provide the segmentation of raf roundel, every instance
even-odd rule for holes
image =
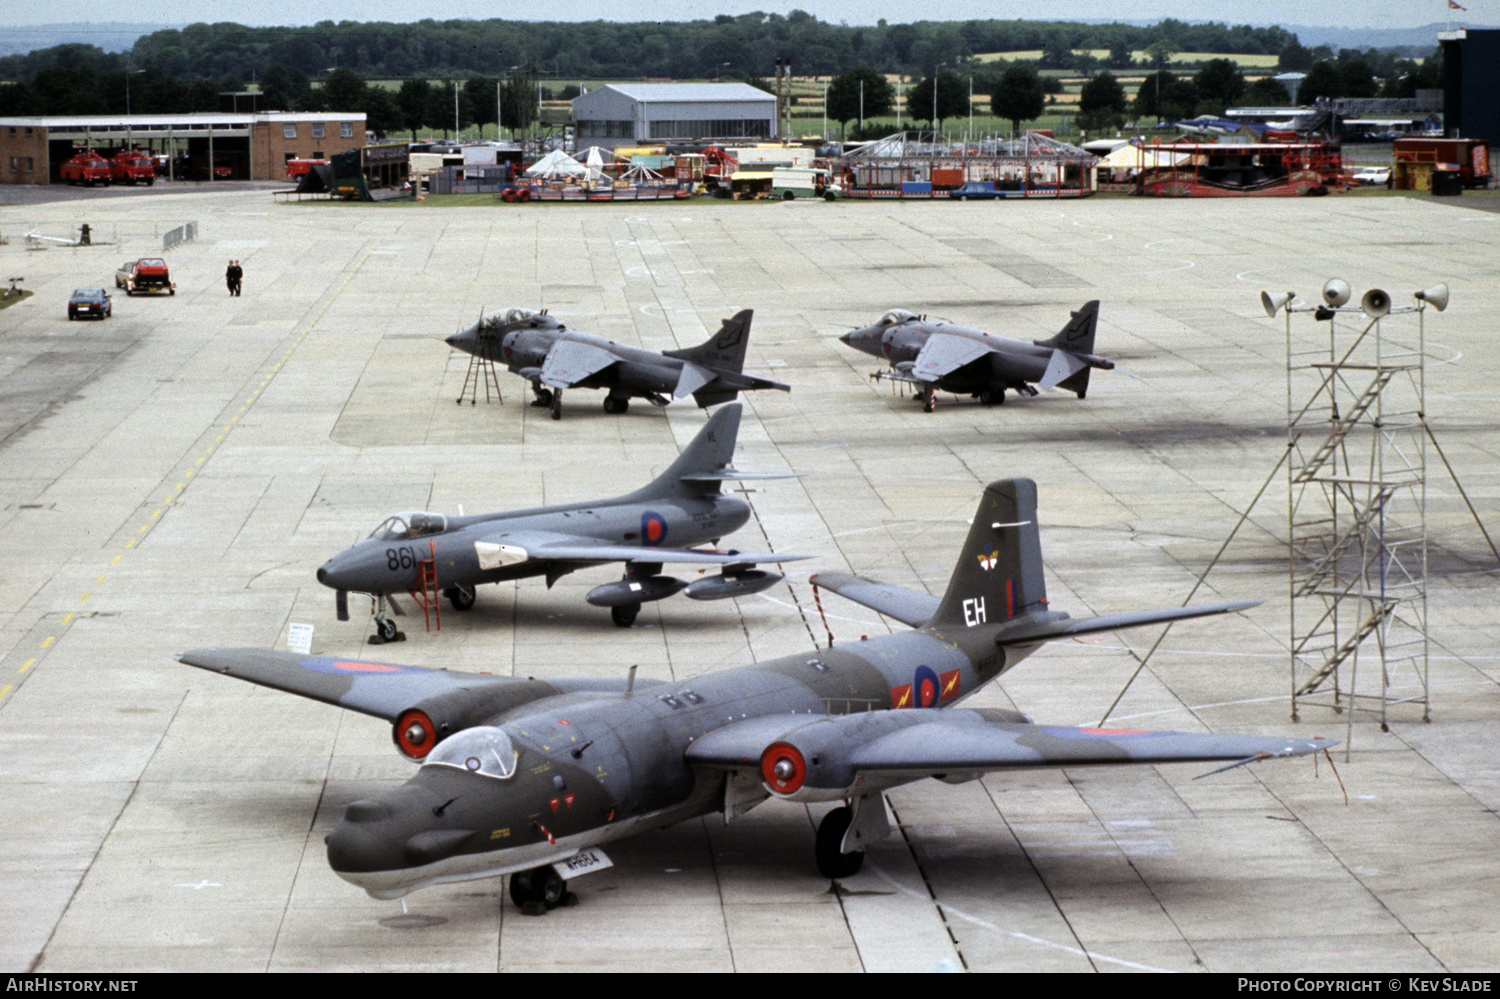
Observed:
[[[303,668],[311,671],[336,675],[383,674],[408,672],[409,668],[400,665],[340,660],[318,657],[301,660],[300,664]]]
[[[667,523],[661,515],[653,511],[648,510],[642,514],[641,523],[641,536],[643,544],[647,546],[659,546],[665,541],[668,531]]]
[[[941,698],[941,688],[939,677],[929,666],[919,665],[914,674],[913,682],[914,706],[924,708],[936,706]]]

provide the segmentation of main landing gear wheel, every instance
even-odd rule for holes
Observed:
[[[454,586],[445,590],[444,594],[449,600],[453,608],[458,611],[468,611],[473,607],[476,599],[476,593],[474,587],[464,586]]]
[[[931,413],[935,411],[936,405],[936,395],[935,390],[930,389],[922,395],[922,408],[924,413]]]
[[[512,874],[509,883],[509,893],[513,902],[527,914],[540,915],[564,903],[567,897],[566,882],[551,865],[544,865],[533,869]]]
[[[828,813],[819,824],[815,840],[815,861],[820,873],[831,880],[851,877],[861,869],[866,854],[863,850],[848,854],[840,852],[840,845],[852,821],[853,811],[849,806],[842,806]]]
[[[604,400],[603,407],[606,413],[615,414],[623,414],[628,411],[629,405],[629,398],[607,395]]]
[[[982,389],[978,395],[979,400],[984,406],[1000,405],[1004,405],[1004,388],[996,390],[990,389]]]
[[[634,623],[641,608],[641,603],[630,604],[612,607],[611,612],[612,619],[615,625],[622,628],[628,628]]]

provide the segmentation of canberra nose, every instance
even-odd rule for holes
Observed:
[[[347,819],[337,826],[325,839],[330,867],[336,872],[356,873],[398,869],[405,866],[402,843],[370,827],[368,823],[352,822]]]

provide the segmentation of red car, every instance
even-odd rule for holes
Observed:
[[[79,153],[60,166],[60,179],[69,184],[83,184],[91,187],[96,183],[110,184],[111,172],[110,162],[91,150]]]
[[[286,161],[285,169],[288,179],[296,180],[310,171],[313,165],[318,164],[326,165],[329,161],[325,159],[291,159]]]
[[[175,295],[175,283],[171,281],[167,264],[163,258],[141,258],[134,261],[126,261],[115,274],[116,287],[124,288],[129,297],[137,293],[165,291],[170,295]]]
[[[136,150],[123,150],[110,160],[110,174],[112,183],[134,185],[142,180],[149,186],[154,184],[156,173],[154,160],[149,154]]]

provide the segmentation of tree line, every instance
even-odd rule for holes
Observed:
[[[120,60],[123,65],[189,81],[215,80],[227,74],[246,81],[260,80],[273,66],[285,66],[317,79],[340,67],[368,78],[457,78],[502,75],[511,67],[533,64],[557,79],[762,77],[772,75],[777,58],[790,58],[798,74],[830,76],[864,65],[885,73],[922,75],[940,64],[959,67],[982,53],[1041,51],[1044,66],[1072,68],[1075,51],[1091,49],[1130,53],[1161,42],[1177,51],[1277,54],[1294,38],[1282,28],[1217,23],[1193,24],[1169,19],[1150,26],[1033,21],[982,20],[853,26],[828,23],[799,10],[786,15],[757,13],[686,22],[576,23],[428,19],[412,23],[326,21],[306,27],[248,27],[231,23],[200,24],[143,35]],[[28,81],[50,61],[44,51],[0,58],[0,78]]]
[[[1283,107],[1294,103],[1309,105],[1320,97],[1413,97],[1418,89],[1438,88],[1442,82],[1442,48],[1421,63],[1374,51],[1306,52],[1314,60],[1307,63],[1294,51],[1289,60],[1305,64],[1306,74],[1294,94],[1270,75],[1248,82],[1237,62],[1223,58],[1209,59],[1193,74],[1176,74],[1162,67],[1166,54],[1159,54],[1158,67],[1146,75],[1132,99],[1118,78],[1107,70],[1090,73],[1081,89],[1076,125],[1087,133],[1119,128],[1128,118],[1179,121],[1203,115],[1221,116],[1232,105]],[[978,76],[971,79],[949,70],[925,77],[905,92],[905,115],[941,129],[944,120],[969,115],[971,93],[988,94],[990,111],[1019,130],[1022,123],[1039,119],[1044,112],[1050,80],[1031,65],[1011,65],[995,76]],[[848,122],[887,117],[896,110],[897,94],[887,77],[864,65],[829,81],[826,114],[848,134]],[[853,138],[874,137],[862,127],[855,130]]]

